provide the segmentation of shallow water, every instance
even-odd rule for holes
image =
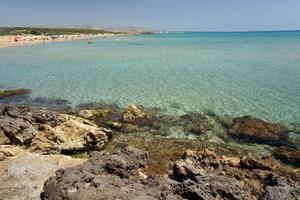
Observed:
[[[60,43],[35,45],[4,49],[0,49],[0,88],[11,88],[20,87],[32,89],[32,97],[44,97],[68,99],[74,106],[81,103],[102,101],[109,102],[117,102],[123,106],[129,103],[140,104],[168,109],[172,113],[179,113],[191,110],[197,111],[210,109],[219,114],[242,115],[251,115],[271,121],[277,121],[300,122],[300,32],[255,32],[253,33],[185,33],[132,36],[125,36],[114,38],[104,38],[93,41],[93,46],[88,46],[86,41],[72,41]]]

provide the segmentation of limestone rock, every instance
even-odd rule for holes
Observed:
[[[5,106],[0,116],[0,144],[8,144],[24,146],[36,151],[40,151],[46,153],[55,153],[63,151],[75,151],[87,149],[94,149],[98,150],[103,148],[108,139],[108,138],[105,132],[90,121],[80,118],[51,111],[41,108],[37,108],[26,106]]]
[[[27,155],[31,154],[29,150],[27,149],[21,148],[20,146],[6,145],[0,145],[0,153],[1,153],[6,157],[16,157],[20,156]]]
[[[74,159],[70,157],[66,156],[56,155],[25,155],[27,156],[22,156],[15,159],[8,159],[0,163],[0,198],[4,200],[14,200],[25,199],[38,200],[43,190],[43,184],[47,178],[54,174],[56,170],[57,170],[63,167],[71,167],[82,163],[86,160],[78,159]]]

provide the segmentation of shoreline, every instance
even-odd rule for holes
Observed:
[[[119,34],[109,33],[103,33],[105,34],[100,34],[92,35],[86,34],[66,35],[61,35],[60,37],[56,38],[51,38],[51,36],[29,35],[22,36],[21,39],[16,42],[13,35],[8,35],[0,36],[0,49],[15,47],[17,47],[29,45],[43,44],[48,43],[62,42],[78,40],[98,39],[99,38],[113,37],[117,36],[134,35],[138,33]]]
[[[111,194],[119,194],[113,184],[106,180],[116,180],[124,186],[131,184],[131,191],[139,191],[141,183],[146,192],[157,186],[154,191],[159,193],[175,195],[176,199],[181,200],[186,199],[185,191],[196,195],[199,187],[202,194],[210,195],[208,199],[216,195],[209,187],[200,188],[207,183],[223,191],[223,184],[226,183],[225,188],[229,193],[241,195],[238,199],[259,199],[255,197],[276,195],[284,189],[286,198],[276,199],[297,199],[299,192],[299,149],[279,142],[286,139],[287,132],[277,125],[250,117],[236,118],[231,122],[200,113],[191,113],[175,118],[166,116],[161,118],[150,110],[131,104],[124,108],[105,107],[83,110],[73,113],[64,113],[51,111],[44,108],[33,107],[21,105],[7,105],[0,109],[0,157],[0,180],[4,186],[0,187],[0,194],[5,194],[12,199],[17,199],[25,194],[18,194],[28,190],[32,191],[32,199],[39,199],[43,193],[41,200],[58,199],[60,194],[67,195],[73,191],[74,185],[78,186],[80,192],[84,200],[89,193],[81,187],[88,187],[96,194],[93,199],[98,199],[99,195],[103,194],[103,188]],[[174,131],[174,127],[179,126],[188,131],[198,131],[199,139],[177,138],[171,138],[164,134],[167,128]],[[20,179],[25,185],[16,194],[15,190],[10,190]],[[19,126],[29,127],[20,132]],[[92,181],[93,186],[81,184]],[[108,182],[100,186],[94,187],[94,185]],[[159,195],[151,199],[161,199]],[[200,199],[193,196],[189,199]],[[13,178],[15,173],[19,179]],[[163,134],[158,137],[156,132]],[[235,140],[234,134],[240,140]],[[164,188],[169,188],[167,193]]]

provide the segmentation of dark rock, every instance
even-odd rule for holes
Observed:
[[[264,194],[262,199],[265,200],[298,200],[300,196],[300,187],[299,185],[293,186],[289,185],[287,182],[277,175],[275,174],[270,174],[269,178],[269,182],[265,189],[265,194]]]
[[[56,176],[52,177],[45,182],[43,196],[42,194],[42,199],[52,200],[63,199],[77,200],[87,199],[91,200],[106,199],[134,199],[138,200],[147,199],[151,200],[160,199],[162,195],[165,195],[162,191],[156,190],[158,186],[148,186],[136,176],[134,176],[139,168],[144,165],[147,157],[146,153],[130,147],[127,147],[122,151],[111,156],[98,153],[94,153],[92,157],[88,162],[76,167],[63,170],[59,170],[56,172]],[[176,197],[172,199],[182,199],[175,196],[169,196],[172,197]]]
[[[295,149],[297,148],[283,147],[282,147],[275,149],[273,152],[274,157],[282,161],[292,165],[296,167],[300,167],[300,150]]]
[[[15,119],[9,116],[4,116],[0,118],[0,128],[4,133],[7,138],[9,138],[11,144],[17,144],[26,145],[30,144],[36,133],[34,126],[25,122],[23,119],[17,118]]]
[[[203,199],[207,200],[212,199],[229,199],[227,200],[233,199],[238,200],[255,199],[246,191],[245,191],[241,185],[236,179],[218,175],[205,175],[203,176],[196,176],[194,181],[190,179],[184,181],[176,186],[175,191],[176,193],[181,195],[184,198],[192,200],[193,199]]]
[[[51,199],[87,199],[91,200],[102,199],[155,199],[159,200],[166,199],[187,199],[191,200],[198,199],[222,199],[229,200],[234,199],[238,200],[275,199],[287,199],[296,200],[299,195],[299,184],[290,180],[288,181],[274,173],[272,169],[267,167],[259,161],[255,160],[251,157],[242,158],[221,156],[207,149],[200,152],[186,151],[183,159],[175,162],[172,174],[168,177],[152,176],[147,177],[142,171],[147,168],[148,157],[147,153],[131,147],[125,147],[125,148],[110,155],[98,152],[95,152],[89,161],[78,166],[70,168],[58,170],[55,175],[47,180],[44,185],[44,192],[41,199],[53,200]]]
[[[288,130],[284,127],[280,125],[267,122],[263,121],[263,120],[246,116],[247,117],[236,118],[234,119],[233,124],[230,129],[229,132],[232,137],[236,139],[241,140],[248,142],[263,143],[278,146],[286,143],[288,136]]]

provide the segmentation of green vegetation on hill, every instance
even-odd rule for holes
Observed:
[[[0,27],[0,35],[25,35],[29,34],[36,35],[63,35],[82,34],[99,34],[110,33],[121,34],[126,32],[116,32],[101,30],[90,29],[74,28],[43,28],[23,27]]]

